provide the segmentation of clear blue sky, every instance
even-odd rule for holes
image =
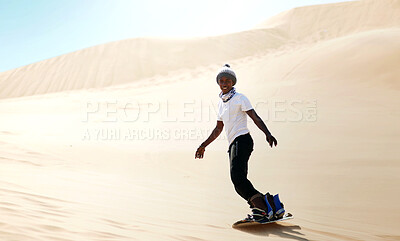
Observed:
[[[130,38],[152,36],[186,37],[224,34],[248,29],[276,14],[295,7],[345,1],[337,0],[243,0],[239,1],[231,0],[201,0],[194,1],[186,0],[0,0],[0,72],[4,71],[88,47],[113,41]]]

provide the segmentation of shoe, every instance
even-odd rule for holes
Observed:
[[[269,202],[265,197],[263,194],[259,193],[250,198],[249,202],[250,206],[250,208],[255,209],[262,210],[265,214],[265,216],[269,219],[267,220],[272,220],[274,213],[272,208]]]
[[[271,220],[267,217],[267,213],[263,210],[258,208],[252,208],[252,215],[248,215],[248,218],[246,218],[256,222],[261,223],[269,222]]]
[[[275,219],[276,207],[275,207],[273,195],[271,195],[268,191],[264,196],[264,197],[266,201],[267,202],[269,203],[272,209],[274,216],[273,214],[273,219]]]
[[[276,211],[274,213],[275,218],[279,219],[284,217],[285,211],[283,203],[280,201],[279,197],[279,194],[277,194],[273,196],[273,201],[275,208]]]

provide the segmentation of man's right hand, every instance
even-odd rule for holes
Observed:
[[[195,154],[195,159],[197,158],[202,159],[204,155],[205,149],[206,148],[201,146],[199,147],[198,148]]]

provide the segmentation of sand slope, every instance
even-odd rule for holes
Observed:
[[[133,39],[97,46],[23,67],[0,74],[1,111],[0,126],[0,236],[0,240],[266,240],[399,240],[400,203],[400,149],[400,97],[400,54],[399,1],[384,0],[322,5],[291,10],[263,23],[260,29],[218,37],[182,40]],[[226,139],[223,135],[208,147],[203,160],[193,160],[194,151],[214,127],[218,88],[215,82],[215,73],[227,59],[234,68],[238,77],[237,90],[246,94],[279,142],[277,149],[268,148],[261,132],[249,120],[249,127],[255,142],[249,168],[249,177],[260,191],[279,192],[288,210],[296,216],[294,220],[253,229],[232,230],[231,224],[241,218],[249,211],[246,204],[234,191],[229,176]],[[317,30],[331,19],[330,29],[336,34],[326,38],[316,37]],[[304,31],[298,32],[283,26],[303,26]],[[363,21],[352,21],[358,16]]]

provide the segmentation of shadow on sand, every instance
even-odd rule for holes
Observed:
[[[302,229],[301,228],[301,227],[296,225],[292,225],[275,223],[270,223],[272,224],[243,227],[237,227],[233,229],[259,236],[267,236],[267,237],[271,235],[289,239],[297,240],[302,241],[308,241],[301,232],[297,231]]]

